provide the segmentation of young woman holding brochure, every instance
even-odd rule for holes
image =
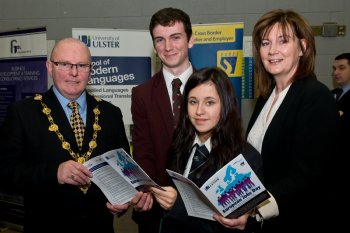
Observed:
[[[183,174],[196,183],[199,187],[218,170],[238,155],[242,153],[253,169],[261,179],[262,162],[259,153],[250,145],[245,142],[243,130],[240,117],[239,108],[234,89],[230,81],[225,72],[218,68],[204,68],[192,74],[185,87],[183,96],[182,109],[179,122],[169,154],[169,168],[174,171]],[[154,196],[157,201],[166,211],[163,217],[161,227],[161,232],[173,233],[178,232],[231,232],[237,230],[248,230],[247,221],[250,213],[245,214],[235,219],[229,219],[214,213],[213,221],[205,219],[188,216],[181,197],[172,186],[164,187],[165,191],[154,188],[152,190]],[[202,163],[199,167],[192,172],[191,170],[192,162],[196,149],[196,143],[200,146],[204,145],[209,153],[206,157],[206,161]]]

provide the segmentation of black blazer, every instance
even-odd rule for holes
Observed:
[[[109,213],[106,204],[107,200],[98,187],[92,184],[85,196],[76,186],[57,184],[57,172],[59,164],[65,161],[73,159],[66,150],[62,148],[61,142],[55,133],[48,130],[49,122],[46,116],[42,112],[42,107],[39,101],[29,98],[15,103],[9,106],[5,121],[1,129],[0,152],[0,176],[2,187],[7,187],[9,191],[16,191],[24,195],[25,219],[25,232],[113,232],[113,215]],[[122,148],[129,152],[129,146],[126,136],[120,109],[105,101],[97,102],[91,95],[87,94],[87,120],[82,151],[88,150],[88,143],[92,137],[94,118],[93,109],[98,103],[100,112],[99,121],[102,130],[98,132],[97,141],[97,148],[93,149],[92,157],[117,148]],[[73,131],[63,109],[51,88],[43,96],[43,102],[52,110],[51,114],[61,133],[70,144],[74,151],[78,151]]]
[[[188,215],[184,203],[179,193],[177,199],[172,209],[164,214],[161,226],[161,233],[192,233],[196,232],[207,233],[217,233],[234,232],[234,230],[226,228],[219,223],[215,221],[194,217]],[[263,165],[261,155],[249,144],[247,144],[242,152],[243,155],[259,178],[259,179],[263,181],[263,173],[262,169]],[[198,180],[194,181],[199,187],[214,174],[217,170],[211,169],[213,168],[208,168],[202,175]],[[245,233],[250,231],[241,231],[237,230],[237,232]]]
[[[263,228],[267,232],[296,232],[301,230],[316,232],[321,229],[327,229],[335,224],[331,220],[332,216],[336,215],[332,209],[335,205],[337,198],[334,194],[335,181],[342,178],[339,174],[338,166],[333,164],[342,164],[342,159],[337,153],[336,143],[339,132],[339,118],[334,99],[328,88],[312,77],[306,79],[294,81],[266,131],[263,141],[261,155],[263,159],[264,183],[268,191],[273,195],[277,202],[279,210],[279,216],[270,220],[264,221]],[[251,129],[267,100],[259,97],[247,128],[248,133]]]

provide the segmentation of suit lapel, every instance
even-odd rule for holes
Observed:
[[[161,73],[160,71],[159,76],[153,78],[156,78],[153,87],[154,90],[152,92],[154,96],[152,98],[155,102],[157,109],[161,114],[162,118],[165,123],[167,132],[171,138],[174,130],[173,126],[174,122],[173,115],[169,98],[169,96],[164,78],[162,71]]]
[[[93,131],[93,126],[95,119],[95,114],[93,113],[93,109],[97,106],[98,102],[96,101],[94,97],[87,93],[86,95],[87,103],[87,114],[85,132],[84,137],[82,150],[84,152],[88,150],[88,144],[92,137]]]

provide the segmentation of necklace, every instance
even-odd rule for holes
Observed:
[[[98,131],[101,130],[101,126],[98,124],[100,111],[99,112],[98,105],[93,109],[94,115],[94,120],[93,129],[94,129],[92,138],[89,143],[89,150],[86,152],[82,154],[77,153],[72,150],[69,142],[66,141],[61,133],[57,124],[56,125],[53,118],[51,115],[51,109],[47,107],[47,106],[42,100],[42,95],[38,94],[36,94],[34,98],[35,100],[40,101],[41,104],[43,108],[42,111],[47,117],[50,124],[49,128],[47,129],[51,132],[55,132],[62,144],[62,148],[68,151],[70,155],[74,158],[74,160],[82,164],[89,159],[93,151],[97,146],[96,139],[97,139]],[[90,185],[85,185],[79,187],[84,194],[86,194],[88,190],[89,186]],[[100,102],[101,100],[100,98],[96,97],[95,96],[96,101]]]

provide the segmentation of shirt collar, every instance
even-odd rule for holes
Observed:
[[[61,106],[65,108],[68,104],[71,101],[65,97],[59,92],[55,86],[53,86],[53,91],[56,96],[58,99],[61,105]],[[76,101],[78,103],[80,108],[82,112],[84,112],[87,106],[86,99],[86,91],[84,91],[79,97]]]
[[[204,144],[209,152],[211,152],[211,137],[209,137],[204,143],[200,143],[202,142],[200,141],[198,136],[197,133],[194,141],[193,146],[196,144],[198,144],[200,146]]]
[[[172,88],[172,82],[174,78],[175,77],[180,79],[182,83],[183,84],[185,84],[193,72],[193,69],[191,63],[189,63],[189,67],[181,74],[179,76],[175,76],[175,75],[171,73],[163,67],[162,70],[166,84],[167,88],[170,89]],[[183,90],[185,85],[182,85],[181,86],[180,88],[182,93]]]

